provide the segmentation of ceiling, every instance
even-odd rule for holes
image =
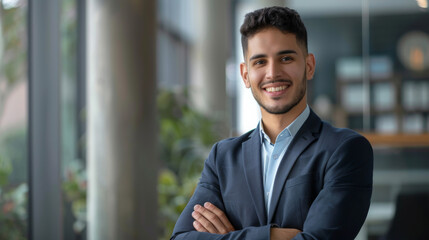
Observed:
[[[345,15],[356,14],[360,15],[362,12],[362,4],[368,4],[370,14],[393,14],[425,12],[429,13],[428,9],[419,7],[418,3],[427,5],[427,0],[360,0],[322,0],[324,1],[316,0],[287,0],[286,2],[287,6],[297,10],[302,15],[310,16],[329,15]]]

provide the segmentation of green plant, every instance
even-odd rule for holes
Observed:
[[[5,158],[4,156],[0,155],[0,190],[1,188],[1,187],[5,186],[8,181],[9,176],[12,170],[12,166],[9,160],[10,159]],[[1,191],[0,193],[1,195]]]
[[[160,122],[160,145],[161,149],[160,153],[162,166],[159,177],[158,191],[159,193],[159,223],[161,235],[161,239],[169,239],[176,221],[192,195],[203,167],[205,158],[207,157],[213,143],[219,139],[216,129],[215,123],[210,119],[194,110],[189,106],[186,93],[176,93],[169,91],[161,91],[158,96],[158,106]]]
[[[19,130],[17,131],[12,131],[6,134],[3,137],[0,142],[0,239],[21,240],[26,239],[27,225],[27,201],[28,187],[24,179],[14,176],[17,171],[12,171],[15,169],[21,169],[19,168],[26,159],[26,151],[21,151],[26,146],[25,142],[26,136],[24,130]],[[22,169],[25,173],[27,169]]]
[[[27,226],[26,222],[27,216],[27,197],[28,189],[27,184],[23,183],[22,184],[3,193],[0,193],[0,239],[21,240],[26,239]]]
[[[27,164],[26,163],[26,129],[22,128],[17,131],[7,131],[3,130],[0,136],[0,239],[17,240],[26,239],[27,225],[27,199],[28,187],[26,183]],[[14,4],[3,2],[0,6],[0,120],[2,116],[7,98],[14,88],[26,79],[26,65],[27,53],[26,49],[27,29],[26,19],[27,13],[25,3],[21,4]]]
[[[160,239],[169,239],[176,221],[178,217],[185,207],[195,188],[200,174],[204,164],[204,160],[207,156],[213,143],[218,140],[214,123],[209,119],[201,114],[190,108],[186,100],[186,94],[175,93],[167,91],[161,91],[158,96],[158,105],[160,125],[160,131],[159,138],[161,162],[162,166],[160,171],[158,184],[159,216]],[[76,219],[74,227],[76,232],[82,231],[86,225],[86,202],[87,178],[84,166],[78,163],[80,161],[75,161],[67,167],[66,178],[63,184],[63,188],[67,198],[72,204],[72,211]]]
[[[195,188],[198,180],[198,176],[188,177],[180,180],[171,170],[165,168],[161,170],[159,177],[158,189],[159,197],[158,201],[159,205],[159,224],[161,231],[161,239],[169,239],[177,219],[185,207]]]
[[[66,168],[66,177],[62,185],[65,195],[67,199],[71,204],[72,211],[73,215],[76,219],[73,225],[73,229],[77,234],[81,234],[86,227],[87,223],[87,180],[86,169],[81,162],[81,161],[77,160],[70,163]]]
[[[26,222],[27,216],[27,198],[28,188],[26,183],[23,183],[15,187],[10,188],[4,191],[0,187],[0,239],[17,240],[22,240],[26,239],[27,226]]]

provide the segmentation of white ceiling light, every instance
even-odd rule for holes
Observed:
[[[419,7],[422,8],[426,8],[424,9],[428,8],[428,4],[427,0],[416,0]]]

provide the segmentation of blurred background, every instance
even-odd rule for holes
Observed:
[[[348,127],[360,132],[370,140],[374,149],[374,187],[371,207],[366,221],[357,239],[428,239],[424,231],[429,224],[429,16],[427,0],[346,0],[342,1],[292,0],[247,1],[243,0],[149,0],[139,5],[135,1],[45,0],[36,5],[27,0],[1,0],[0,16],[0,239],[169,239],[176,220],[192,194],[211,146],[220,139],[239,135],[256,127],[260,117],[259,108],[248,89],[244,89],[239,73],[239,65],[242,59],[239,29],[245,13],[262,7],[276,5],[292,7],[299,12],[307,28],[310,52],[316,55],[316,73],[308,88],[309,106],[325,120],[339,127]],[[135,234],[136,228],[148,235]],[[136,224],[128,224],[132,215]]]

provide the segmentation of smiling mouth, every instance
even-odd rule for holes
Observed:
[[[274,92],[278,92],[283,90],[287,88],[287,86],[281,86],[277,87],[270,87],[265,89],[266,91],[271,93]]]

